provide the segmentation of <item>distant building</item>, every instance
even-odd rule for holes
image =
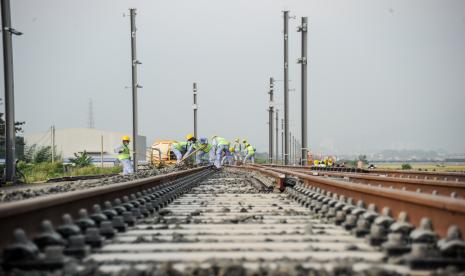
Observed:
[[[90,128],[73,128],[69,129],[55,129],[55,143],[57,154],[61,155],[65,161],[74,157],[74,153],[83,152],[84,150],[93,157],[94,162],[100,162],[102,147],[102,136],[103,138],[103,152],[104,162],[108,164],[116,160],[118,154],[114,152],[115,148],[121,145],[121,137],[125,135],[132,136],[127,133],[106,131]],[[24,135],[26,145],[31,146],[35,144],[38,146],[51,146],[51,135],[49,131],[48,133],[37,133]],[[146,161],[146,136],[138,136],[136,141],[138,150],[137,157],[138,161]]]

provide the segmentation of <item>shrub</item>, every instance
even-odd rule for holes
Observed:
[[[72,163],[77,167],[83,167],[90,166],[92,162],[92,157],[85,151],[81,153],[74,153],[75,158],[71,158],[69,159],[71,163]]]
[[[405,163],[401,165],[401,169],[404,170],[411,170],[412,168],[412,166],[410,164],[406,163]]]

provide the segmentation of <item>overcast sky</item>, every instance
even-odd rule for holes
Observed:
[[[143,63],[139,68],[139,121],[140,134],[147,136],[149,145],[156,138],[180,139],[192,130],[192,82],[199,82],[199,131],[202,136],[219,135],[228,138],[245,137],[261,151],[267,150],[268,90],[269,77],[283,78],[282,10],[287,9],[297,18],[290,21],[290,88],[290,126],[292,133],[300,136],[300,68],[295,62],[300,54],[300,33],[295,32],[302,16],[309,17],[309,145],[313,151],[335,151],[339,153],[366,152],[383,149],[442,149],[452,152],[465,152],[465,0],[335,1],[281,1],[259,0],[226,1],[172,0],[168,1],[12,0],[12,26],[23,32],[23,36],[14,38],[15,102],[17,120],[26,121],[25,133],[44,132],[53,124],[58,128],[87,127],[89,98],[93,100],[96,129],[131,132],[131,90],[124,88],[131,85],[129,21],[128,7],[137,7],[137,48],[139,60]],[[283,82],[276,84],[277,105],[282,116]]]

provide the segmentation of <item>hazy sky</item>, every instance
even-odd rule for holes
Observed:
[[[88,100],[93,99],[96,129],[131,132],[131,90],[124,87],[130,86],[130,45],[129,26],[128,7],[137,7],[137,48],[139,60],[143,63],[139,68],[139,119],[140,133],[147,136],[149,145],[155,138],[179,139],[192,130],[192,82],[199,82],[199,133],[208,137],[215,134],[231,139],[237,136],[248,138],[260,151],[267,150],[268,77],[283,78],[282,10],[287,9],[297,18],[290,21],[290,87],[296,90],[290,92],[290,125],[292,133],[300,135],[300,66],[295,63],[300,54],[300,33],[295,32],[302,16],[309,17],[309,144],[314,151],[363,152],[381,149],[444,149],[450,152],[465,152],[465,0],[335,1],[279,1],[261,0],[223,1],[173,0],[169,1],[11,0],[13,27],[23,32],[23,36],[14,38],[15,100],[17,120],[26,121],[25,131],[29,133],[46,131],[53,123],[57,128],[86,127],[88,119]],[[279,81],[276,86],[277,105],[282,116],[283,84]]]

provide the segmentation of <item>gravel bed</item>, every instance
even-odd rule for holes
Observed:
[[[67,192],[81,190],[96,187],[108,185],[140,179],[168,173],[180,171],[192,168],[190,165],[180,165],[178,166],[172,166],[159,169],[141,170],[134,174],[128,175],[118,175],[96,179],[72,181],[41,184],[37,187],[34,187],[35,184],[29,184],[23,188],[13,189],[6,189],[0,190],[0,202],[9,202],[23,200],[47,195]]]

